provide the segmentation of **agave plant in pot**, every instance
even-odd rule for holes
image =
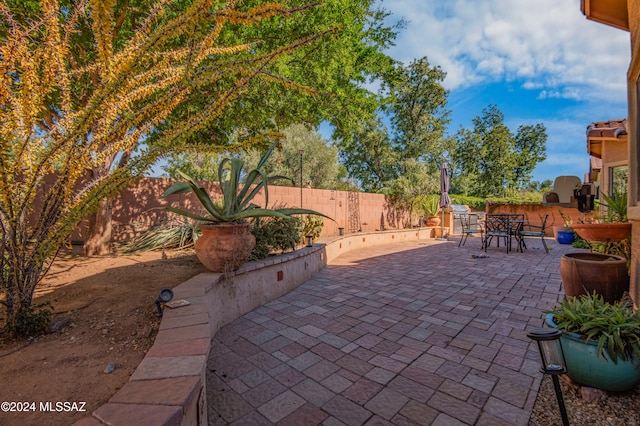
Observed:
[[[625,304],[618,302],[612,304],[605,302],[601,296],[594,293],[575,297],[569,297],[557,307],[547,313],[546,324],[562,331],[561,343],[565,357],[568,376],[579,384],[609,391],[627,391],[640,384],[640,314]]]
[[[260,217],[287,217],[298,214],[309,214],[328,217],[313,210],[297,208],[284,208],[270,209],[261,207],[253,202],[257,194],[264,190],[265,207],[268,205],[268,183],[278,179],[290,179],[284,176],[268,176],[262,168],[278,143],[273,143],[260,159],[256,168],[249,171],[243,181],[244,171],[244,160],[237,158],[226,158],[221,161],[218,168],[218,182],[223,198],[215,202],[206,190],[187,174],[178,171],[185,181],[176,182],[161,195],[162,199],[174,194],[180,194],[193,192],[206,213],[202,215],[174,207],[166,207],[169,211],[199,221],[202,235],[196,242],[195,249],[197,257],[208,270],[215,272],[228,272],[236,270],[247,261],[255,245],[255,238],[251,233],[248,219]]]

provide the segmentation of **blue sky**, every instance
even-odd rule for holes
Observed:
[[[505,122],[514,133],[519,125],[542,123],[547,127],[547,159],[536,167],[533,178],[537,180],[553,179],[560,175],[575,175],[582,178],[588,171],[588,156],[586,152],[586,128],[591,122],[627,117],[626,75],[630,54],[629,33],[587,20],[580,12],[580,0],[382,0],[382,7],[392,13],[391,23],[403,17],[408,21],[407,27],[401,31],[394,47],[387,51],[391,56],[407,64],[416,58],[426,56],[431,64],[440,66],[448,73],[443,85],[450,90],[449,108],[452,112],[451,134],[463,127],[472,129],[472,118],[481,114],[483,108],[495,103],[505,116]]]

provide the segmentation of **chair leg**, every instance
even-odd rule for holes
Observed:
[[[549,250],[547,246],[543,235],[542,238],[542,243],[545,250],[545,254],[548,254]]]

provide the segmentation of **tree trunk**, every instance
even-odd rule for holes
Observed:
[[[84,252],[86,256],[99,255],[103,255],[111,253],[112,223],[112,200],[105,199],[100,202],[100,206],[95,214],[91,215],[87,229],[87,234],[84,246]]]

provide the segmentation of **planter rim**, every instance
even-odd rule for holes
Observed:
[[[609,229],[615,229],[631,227],[632,223],[630,222],[616,222],[612,223],[581,223],[573,224],[570,228],[577,229],[586,229],[590,228]]]
[[[562,257],[568,258],[574,261],[578,262],[582,262],[591,261],[589,262],[598,261],[622,261],[627,262],[627,259],[621,256],[612,254],[608,254],[589,252],[572,252],[570,253],[565,253]]]
[[[567,338],[571,340],[581,342],[581,343],[593,346],[598,346],[598,340],[592,339],[588,340],[584,338],[584,335],[579,333],[566,331],[567,330],[558,329],[557,325],[555,322],[555,318],[553,313],[548,313],[545,317],[545,323],[551,328],[557,329],[561,331],[563,338]],[[605,346],[604,350],[607,357],[609,357],[608,351]],[[631,360],[635,362],[634,358],[632,356]]]
[[[587,340],[583,338],[581,334],[573,332],[569,332],[564,330],[559,329],[558,328],[555,322],[555,317],[553,313],[548,313],[545,317],[545,323],[551,328],[557,329],[563,333],[563,337],[568,337],[574,340],[579,341],[586,344],[597,346],[598,341],[593,339]]]
[[[631,233],[632,227],[631,222],[620,222],[618,223],[604,223],[582,224],[574,224],[573,227],[576,232],[580,237],[589,242],[603,242],[607,243],[620,241],[629,237]]]

